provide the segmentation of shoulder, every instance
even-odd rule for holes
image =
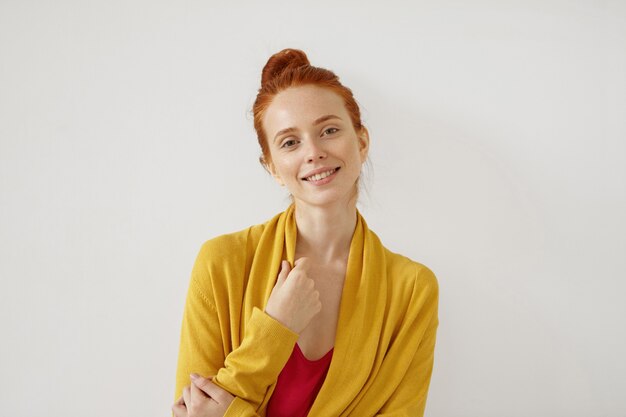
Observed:
[[[255,226],[253,226],[234,232],[220,235],[207,240],[201,245],[200,253],[203,257],[212,258],[227,258],[244,250],[245,250],[248,240]]]
[[[438,281],[433,271],[423,263],[414,260],[399,253],[394,252],[387,248],[376,233],[370,229],[368,235],[372,245],[377,248],[378,256],[383,256],[385,266],[388,284],[397,287],[401,287],[404,293],[414,287],[418,287],[425,290],[438,291]]]
[[[391,251],[385,247],[385,253],[387,269],[387,276],[389,284],[392,288],[396,288],[404,293],[411,293],[412,297],[421,296],[437,297],[439,290],[438,279],[432,270],[422,263],[413,260],[403,255]]]
[[[202,245],[199,252],[198,257],[204,259],[219,259],[221,265],[226,261],[234,261],[239,260],[241,256],[255,252],[263,234],[267,230],[271,230],[271,223],[275,223],[282,213],[279,213],[262,223],[253,225],[237,231],[217,236],[205,241]]]
[[[251,226],[241,230],[217,236],[205,241],[201,246],[198,254],[196,262],[200,261],[210,267],[219,265],[222,269],[227,264],[245,259],[250,252],[255,250],[260,236],[265,224]]]
[[[416,329],[425,329],[429,323],[438,323],[439,288],[438,279],[432,270],[422,263],[413,260],[405,256],[386,250],[387,256],[387,272],[388,302],[391,310],[398,323],[409,326],[418,334],[423,334],[423,332]]]
[[[188,297],[200,297],[206,303],[215,307],[239,295],[231,292],[242,290],[242,284],[245,280],[245,272],[249,267],[256,245],[253,240],[259,235],[258,230],[263,225],[255,225],[237,231],[216,236],[203,242],[198,252],[192,269]]]

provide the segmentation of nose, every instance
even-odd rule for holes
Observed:
[[[306,158],[309,163],[326,158],[326,153],[321,146],[314,141],[316,140],[311,140],[308,147],[307,152],[307,156]]]

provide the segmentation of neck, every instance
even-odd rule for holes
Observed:
[[[345,202],[329,206],[313,206],[300,202],[296,202],[295,217],[298,231],[297,236],[296,248],[297,253],[311,258],[318,262],[327,264],[337,261],[347,261],[353,234],[355,229],[357,217],[356,201],[351,201],[346,206]]]

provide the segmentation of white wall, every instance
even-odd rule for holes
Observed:
[[[427,412],[428,416],[626,416],[625,310],[626,242],[626,7],[625,1],[425,1],[376,3],[320,1],[300,5],[284,1],[237,3],[198,1],[5,1],[0,2],[0,351],[0,414],[14,416],[167,416],[172,401],[180,322],[190,271],[200,245],[209,238],[267,220],[287,206],[286,194],[261,169],[250,110],[260,82],[260,71],[271,54],[285,47],[303,48],[314,65],[331,68],[356,94],[372,139],[370,189],[359,209],[387,246],[431,267],[440,282],[440,326]]]

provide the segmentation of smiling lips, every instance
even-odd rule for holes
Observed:
[[[339,168],[334,168],[320,173],[309,176],[310,177],[303,178],[303,180],[308,181],[314,183],[320,183],[322,182],[325,183],[329,181],[321,181],[327,178],[339,170]]]

